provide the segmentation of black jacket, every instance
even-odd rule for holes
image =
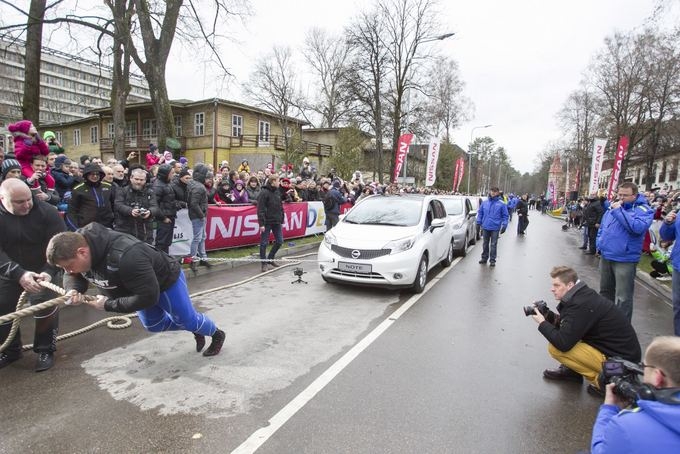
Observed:
[[[604,210],[601,204],[599,199],[594,199],[589,202],[586,206],[583,211],[583,219],[585,223],[589,226],[593,226],[600,223],[604,213]]]
[[[528,207],[527,202],[520,198],[516,206],[516,212],[521,215],[526,217],[527,215],[528,217]]]
[[[76,181],[74,177],[60,169],[52,169],[51,174],[55,181],[55,190],[58,194],[60,198],[63,198],[65,193],[71,190],[74,185],[75,185]]]
[[[279,191],[268,183],[262,189],[257,201],[257,208],[258,222],[260,226],[275,224],[283,224],[284,220],[284,214],[283,203]]]
[[[96,223],[93,223],[77,231],[86,238],[91,254],[91,268],[88,272],[80,274],[65,274],[64,279],[64,288],[68,291],[72,288],[84,294],[90,282],[102,290],[109,298],[105,304],[105,310],[113,312],[127,313],[151,307],[159,302],[160,293],[171,287],[177,280],[181,271],[179,262],[163,252],[157,250],[151,246],[138,240],[130,235],[114,231]]]
[[[152,187],[155,195],[159,210],[158,221],[163,221],[166,217],[172,219],[176,218],[178,208],[175,191],[173,189],[170,183],[169,178],[171,167],[168,165],[164,164],[159,167],[156,180],[155,178]]]
[[[26,216],[17,216],[8,212],[0,202],[0,278],[18,282],[21,276],[27,271],[39,273],[46,272],[53,276],[58,270],[46,263],[46,249],[50,239],[56,234],[65,231],[65,226],[55,207],[45,202],[39,201],[33,197],[33,207]]]
[[[151,188],[145,186],[139,191],[133,189],[131,184],[124,187],[117,189],[114,206],[115,216],[115,230],[130,234],[143,241],[150,243],[153,239],[153,223],[155,218],[159,216],[160,211],[157,203],[155,194]],[[142,217],[132,217],[132,211],[137,208],[143,208],[150,211],[151,215],[145,219]]]
[[[581,341],[595,348],[608,357],[617,356],[633,362],[639,362],[641,357],[641,349],[634,329],[621,310],[616,307],[613,303],[579,281],[563,298],[557,306],[559,317],[551,311],[544,322],[539,325],[538,329],[554,347],[563,352],[569,351],[577,342]]]
[[[207,216],[208,202],[208,196],[205,185],[195,180],[190,180],[187,185],[187,201],[189,218],[192,220],[197,219],[202,219]]]

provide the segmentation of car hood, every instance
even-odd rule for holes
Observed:
[[[401,239],[420,233],[420,226],[389,226],[358,224],[352,224],[344,222],[340,222],[331,230],[339,246],[366,249],[380,249],[390,241]]]
[[[449,222],[453,224],[455,224],[462,223],[465,219],[465,215],[463,214],[459,214],[455,215],[448,215],[447,217]]]

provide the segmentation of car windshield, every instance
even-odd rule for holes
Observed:
[[[357,205],[345,216],[344,221],[349,223],[358,224],[384,225],[397,226],[414,226],[418,224],[420,219],[423,200],[419,199],[410,199],[396,196],[390,197],[377,196],[366,199]]]
[[[445,199],[441,199],[445,207],[446,211],[449,216],[454,215],[459,215],[463,213],[463,200],[459,199],[447,199],[443,198]]]

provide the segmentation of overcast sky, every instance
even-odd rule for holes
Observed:
[[[452,1],[440,2],[442,32],[456,32],[455,37],[425,45],[437,46],[441,53],[457,60],[466,87],[465,93],[475,105],[474,118],[455,131],[453,137],[456,143],[466,150],[473,126],[493,124],[491,128],[475,131],[475,136],[488,135],[506,149],[515,167],[522,172],[533,170],[536,155],[562,139],[555,116],[569,94],[578,88],[583,73],[597,50],[602,48],[604,38],[614,32],[641,29],[653,12],[658,0],[580,0],[564,1],[500,0]],[[203,99],[216,96],[241,101],[240,84],[247,79],[257,58],[270,52],[274,45],[288,45],[298,53],[306,32],[312,25],[339,33],[367,2],[327,0],[309,0],[287,1],[251,0],[254,15],[248,19],[245,30],[237,30],[240,42],[227,45],[225,58],[237,79],[236,83],[217,87],[213,82],[216,78],[199,66],[187,71],[188,49],[177,48],[174,60],[168,71],[170,97],[175,98]],[[665,16],[678,17],[675,8]]]

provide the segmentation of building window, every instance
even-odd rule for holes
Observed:
[[[659,183],[662,183],[666,181],[667,163],[666,161],[662,161],[661,170],[658,180]]]
[[[235,137],[240,137],[243,133],[243,117],[239,115],[232,115],[232,136]]]
[[[181,137],[182,135],[182,117],[180,116],[175,116],[174,119],[175,129],[175,133],[176,137]]]
[[[57,141],[63,145],[63,132],[61,131],[56,131],[55,134]]]
[[[258,134],[258,140],[260,144],[267,145],[269,144],[270,136],[270,123],[265,121],[259,121]]]
[[[144,119],[142,127],[142,138],[147,139],[155,138],[157,135],[157,123],[156,119]]]
[[[114,138],[115,131],[114,127],[114,123],[108,123],[107,127],[108,135],[109,138],[112,139]]]
[[[205,117],[204,113],[200,112],[202,113],[196,113],[194,116],[194,135],[196,136],[200,136],[204,135],[204,129],[205,123],[204,121]]]
[[[132,120],[126,122],[125,135],[126,139],[134,139],[136,136],[136,121]]]
[[[674,183],[678,178],[678,168],[679,160],[677,159],[673,159],[671,169],[669,173],[669,182]]]
[[[81,143],[81,130],[79,129],[75,129],[73,132],[73,145],[75,146],[79,146]]]
[[[98,126],[94,126],[90,128],[91,138],[91,143],[94,144],[98,143]]]

